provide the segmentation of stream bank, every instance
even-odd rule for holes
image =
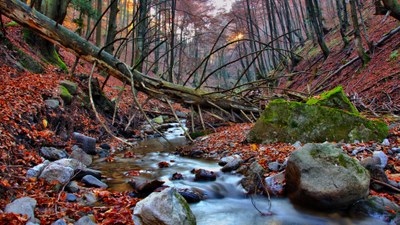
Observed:
[[[216,160],[191,158],[178,156],[172,146],[166,147],[165,140],[161,139],[153,139],[141,142],[139,147],[129,150],[135,153],[136,157],[132,158],[123,158],[124,153],[120,153],[115,156],[113,162],[107,162],[101,159],[95,161],[93,167],[102,171],[104,175],[108,178],[106,182],[109,186],[109,189],[115,191],[126,191],[133,192],[134,190],[129,184],[129,180],[139,178],[150,179],[156,179],[165,182],[164,186],[174,187],[178,189],[189,189],[204,193],[205,199],[197,203],[191,203],[190,207],[196,217],[197,224],[201,225],[212,224],[252,224],[256,225],[267,224],[341,224],[349,223],[354,224],[387,224],[374,218],[351,218],[345,211],[327,212],[319,212],[294,206],[287,198],[279,198],[275,197],[271,198],[271,208],[268,212],[270,202],[266,196],[248,196],[240,183],[243,176],[235,172],[223,173],[220,171],[221,167]],[[216,173],[217,177],[216,181],[195,181],[195,175],[191,173],[191,169],[199,169],[201,168]],[[174,173],[182,174],[184,179],[176,180],[170,180]],[[183,138],[174,139],[176,145],[181,145],[185,143]],[[168,162],[168,167],[160,168],[159,162]],[[136,176],[131,176],[132,171],[137,171]],[[265,213],[269,215],[262,215],[258,210]]]

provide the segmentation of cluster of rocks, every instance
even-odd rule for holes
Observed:
[[[77,145],[74,145],[71,149],[72,151],[70,155],[63,149],[59,149],[52,147],[43,147],[39,149],[40,154],[46,161],[33,167],[28,170],[26,176],[29,178],[41,178],[50,183],[54,181],[59,182],[63,187],[65,184],[65,192],[67,190],[66,201],[73,202],[79,201],[83,204],[92,205],[97,202],[97,197],[90,189],[90,187],[103,188],[108,188],[107,184],[101,181],[102,175],[100,171],[88,168],[92,161],[93,155],[97,153],[95,139],[78,133],[74,133],[74,137]],[[15,200],[6,206],[5,212],[11,212],[26,215],[31,225],[41,224],[34,216],[34,210],[36,206],[36,199],[29,197],[24,197]],[[86,225],[95,224],[89,216],[85,216],[74,222],[74,225]],[[54,222],[53,225],[60,225],[67,224],[63,218]],[[110,146],[103,145],[105,149]],[[84,185],[81,187],[77,181]],[[80,193],[78,196],[74,193]]]

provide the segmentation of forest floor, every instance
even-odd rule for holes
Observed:
[[[26,178],[26,170],[43,161],[37,152],[41,146],[56,146],[63,147],[69,151],[72,145],[70,140],[63,140],[56,132],[55,125],[46,123],[52,117],[61,116],[47,113],[44,101],[46,98],[59,96],[58,86],[60,81],[72,79],[84,88],[80,80],[61,71],[57,68],[46,64],[44,73],[38,74],[19,70],[15,65],[17,54],[16,50],[10,50],[1,43],[0,48],[0,204],[0,224],[25,224],[26,218],[15,214],[3,213],[4,207],[14,199],[24,196],[32,196],[38,201],[35,214],[42,224],[48,224],[66,215],[75,220],[85,214],[92,214],[100,224],[131,224],[131,209],[139,199],[130,197],[129,193],[112,192],[102,189],[93,189],[100,199],[102,206],[92,207],[65,201],[65,193],[56,188],[57,184]],[[400,161],[388,154],[391,147],[400,147],[400,125],[398,119],[400,107],[400,55],[400,33],[397,34],[381,47],[377,48],[371,56],[371,60],[365,67],[358,61],[347,67],[339,73],[332,75],[333,72],[357,55],[351,44],[348,49],[343,49],[338,31],[333,30],[327,35],[328,45],[333,51],[327,60],[323,60],[318,47],[309,43],[303,48],[301,54],[304,58],[294,71],[289,79],[281,79],[279,87],[298,91],[308,95],[314,90],[328,90],[338,85],[342,86],[358,107],[369,114],[376,114],[392,126],[389,137],[390,146],[384,146],[379,143],[366,143],[348,144],[343,147],[350,153],[356,148],[373,146],[385,152],[389,157],[389,165],[385,171],[391,180],[400,182]],[[246,157],[254,157],[266,168],[268,162],[275,161],[283,162],[295,148],[287,142],[267,145],[251,144],[243,142],[252,124],[232,124],[228,126],[218,128],[206,138],[197,138],[190,149],[197,148],[207,152],[224,149],[229,150],[231,154],[239,153]],[[99,142],[106,142],[116,146],[121,145],[105,133],[93,112],[73,103],[71,106],[61,105],[62,112],[73,124],[77,131],[97,138]],[[366,21],[369,39],[376,42],[386,33],[400,25],[400,23],[390,18],[383,22],[383,16],[372,16],[372,8],[366,8]],[[40,62],[40,57],[22,39],[23,34],[21,26],[16,25],[6,27],[6,37],[26,54]],[[146,110],[162,112],[169,112],[169,107],[155,100],[140,94],[139,101],[144,103]],[[132,110],[132,101],[129,90],[125,90],[119,105],[119,114],[129,116]],[[122,83],[111,77],[104,89],[106,97],[113,98],[117,96]],[[388,192],[378,193],[371,190],[371,194],[384,196],[399,204],[400,200],[400,193]],[[60,55],[68,66],[72,67],[75,57],[61,48]],[[92,66],[86,63],[79,63],[75,74],[88,74]],[[359,159],[371,155],[367,150],[357,155]],[[189,111],[174,103],[176,110],[186,112]],[[95,77],[104,82],[104,77],[96,73]],[[5,24],[11,21],[2,16]],[[137,121],[144,120],[138,113]],[[100,119],[107,120],[103,114]],[[392,114],[392,116],[382,116],[385,114]]]

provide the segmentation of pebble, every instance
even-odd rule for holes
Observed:
[[[384,152],[380,151],[374,151],[373,153],[373,157],[379,158],[381,163],[380,167],[381,166],[383,168],[385,168],[387,164],[388,160],[388,157]]]
[[[389,146],[390,144],[390,143],[388,139],[384,139],[382,143],[380,143],[384,146]]]
[[[78,199],[77,198],[74,194],[68,193],[67,193],[66,197],[66,201],[70,202],[74,202]]]

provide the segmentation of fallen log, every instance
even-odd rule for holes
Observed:
[[[71,31],[18,0],[0,0],[0,13],[19,23],[20,25],[34,30],[37,34],[53,43],[66,49],[87,62],[94,63],[96,62],[99,67],[105,70],[114,77],[124,82],[131,83],[131,72],[133,76],[134,84],[136,89],[156,98],[161,99],[167,97],[176,102],[192,105],[200,106],[204,108],[216,108],[216,106],[227,111],[243,112],[259,112],[259,108],[226,95],[219,93],[210,93],[206,91],[175,84],[145,75],[136,70],[130,71],[128,66],[113,56]]]

